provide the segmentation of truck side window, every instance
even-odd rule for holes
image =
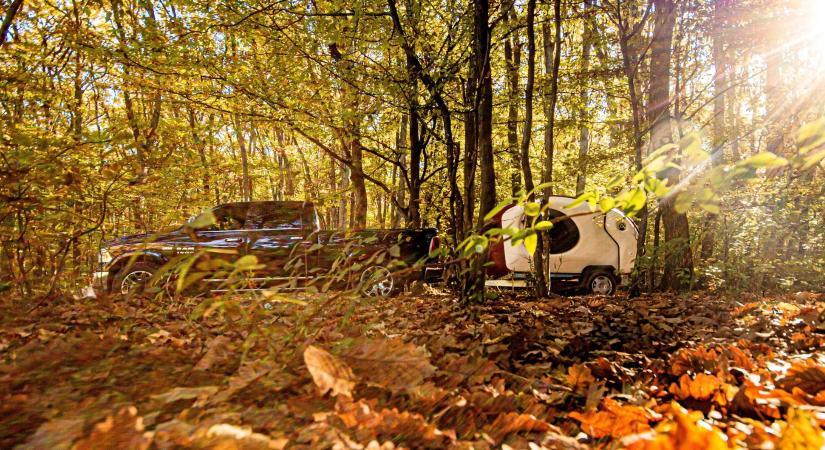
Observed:
[[[263,204],[258,207],[251,210],[248,215],[248,228],[271,230],[290,230],[301,229],[302,225],[302,218],[301,220],[302,209],[295,209],[275,204]]]
[[[555,223],[549,231],[550,239],[550,250],[551,254],[557,254],[564,253],[574,248],[580,240],[580,233],[574,221],[569,218],[565,218]],[[550,209],[547,214],[550,220],[557,219],[566,215],[557,210]]]
[[[215,224],[208,228],[208,231],[218,231],[239,230],[245,227],[247,208],[242,205],[225,205],[212,210],[216,220]]]

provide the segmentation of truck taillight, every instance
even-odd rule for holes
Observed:
[[[433,253],[436,249],[438,249],[440,244],[440,240],[438,236],[434,236],[431,240],[429,246],[429,254]]]

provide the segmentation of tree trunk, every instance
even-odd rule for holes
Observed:
[[[208,197],[210,190],[210,176],[209,167],[206,156],[206,142],[203,140],[198,132],[194,108],[190,107],[188,109],[188,116],[191,136],[200,160],[202,173],[202,186],[204,195]]]
[[[12,1],[8,8],[1,24],[0,25],[0,47],[5,44],[7,35],[10,28],[16,15],[20,10],[23,4],[23,0],[12,0]]]
[[[728,66],[724,38],[727,0],[716,0],[714,7],[712,50],[715,71],[714,84],[713,119],[712,131],[713,135],[712,156],[711,162],[715,163],[724,159],[724,148],[727,139],[725,134],[726,116],[726,93],[728,85]],[[707,260],[712,257],[715,245],[715,234],[718,218],[716,214],[708,213],[705,219],[705,227],[702,239],[700,256],[702,260]]]
[[[464,105],[465,109],[464,118],[465,125],[464,130],[463,186],[464,200],[463,211],[459,212],[463,215],[463,228],[460,235],[465,235],[473,229],[473,223],[475,219],[475,182],[478,159],[477,113],[478,109],[477,99],[478,81],[478,73],[475,60],[477,59],[474,55],[469,62],[469,75],[465,84],[464,99]]]
[[[505,40],[504,51],[508,82],[508,116],[507,127],[508,149],[512,164],[511,171],[511,192],[513,197],[517,196],[521,188],[520,164],[518,134],[518,124],[519,116],[518,112],[520,95],[519,90],[519,75],[521,60],[521,46],[516,28],[512,28],[511,36]],[[516,16],[512,9],[507,18]],[[528,23],[528,28],[533,26]]]
[[[544,166],[542,176],[542,183],[552,183],[553,179],[555,148],[554,144],[555,130],[555,104],[557,99],[558,71],[556,60],[560,61],[560,42],[555,41],[560,38],[560,5],[558,0],[554,0],[554,23],[558,29],[554,37],[547,21],[542,27],[544,54],[544,71],[548,82],[543,86],[543,101],[546,124],[544,134]],[[546,199],[553,195],[553,187],[550,185],[544,189],[543,195]]]
[[[349,191],[350,187],[350,171],[349,167],[345,165],[341,165],[340,178],[338,189],[340,197],[339,203],[338,216],[339,221],[338,228],[343,230],[347,228],[349,219],[348,211],[349,199],[351,195]]]
[[[579,138],[578,171],[576,181],[576,196],[583,194],[586,186],[587,160],[590,144],[590,130],[587,124],[589,95],[589,85],[585,84],[582,89],[579,95],[580,108],[578,112],[579,114]],[[583,20],[584,28],[582,38],[582,78],[584,83],[588,83],[591,52],[594,31],[588,16],[592,7],[592,0],[584,0]]]
[[[528,45],[527,80],[525,88],[525,117],[520,154],[521,169],[523,173],[525,182],[525,188],[527,192],[532,192],[535,188],[531,169],[529,152],[532,133],[533,111],[533,102],[535,75],[535,55],[536,51],[535,38],[535,10],[536,0],[528,0],[527,9],[527,33]],[[533,256],[536,281],[536,295],[541,298],[547,296],[547,283],[543,252],[539,249]],[[538,239],[543,242],[541,235]],[[530,195],[532,200],[534,195]],[[536,246],[540,249],[543,247]]]
[[[241,189],[242,201],[251,201],[251,196],[252,186],[248,171],[248,160],[247,149],[242,124],[236,115],[235,120],[235,129],[239,148],[242,167]]]
[[[353,190],[353,196],[352,219],[351,226],[355,229],[362,229],[366,228],[367,220],[367,196],[365,180],[363,168],[363,148],[359,139],[355,138],[351,144],[351,159],[352,163],[351,172],[351,179]]]
[[[477,102],[478,106],[477,123],[477,144],[479,159],[479,180],[480,184],[479,209],[477,228],[483,227],[483,217],[496,206],[496,182],[494,166],[494,157],[492,137],[492,124],[493,96],[490,57],[490,37],[491,31],[488,23],[489,17],[489,0],[474,0],[475,36],[474,43],[476,47],[476,65],[478,76]]]
[[[470,91],[475,107],[475,140],[479,161],[479,180],[480,184],[479,213],[474,229],[480,233],[484,223],[484,216],[496,206],[494,159],[492,141],[492,85],[490,55],[489,0],[472,0],[474,21],[473,34],[473,56],[471,60],[471,77],[477,84],[474,90]],[[479,302],[484,299],[485,269],[487,254],[483,252],[473,256],[461,289],[462,300],[466,302],[472,301]]]
[[[647,10],[642,19],[630,29],[628,23],[622,20],[621,4],[617,2],[615,15],[619,25],[619,43],[622,59],[622,68],[626,80],[632,117],[632,124],[634,155],[633,162],[636,173],[642,169],[643,134],[642,127],[643,118],[641,97],[637,84],[637,76],[639,67],[639,45],[634,41],[638,39],[638,34],[645,24],[647,15]],[[644,255],[648,224],[648,211],[646,203],[638,213],[639,221],[639,237],[637,241],[637,255]],[[643,281],[643,276],[642,272],[636,272],[629,292],[632,298],[640,293]]]
[[[655,0],[655,22],[651,47],[650,88],[648,107],[648,122],[652,124],[650,148],[654,150],[673,142],[670,111],[670,88],[673,32],[676,19],[676,8],[674,0]],[[693,275],[693,262],[690,244],[690,235],[687,215],[677,212],[674,207],[676,193],[672,192],[660,204],[667,251],[665,255],[664,270],[661,287],[665,289],[680,290],[688,286]],[[669,168],[666,174],[669,185],[674,186],[678,183],[680,176],[679,169]]]
[[[409,190],[410,196],[408,205],[407,226],[412,228],[416,228],[420,227],[421,158],[423,151],[421,138],[419,128],[420,122],[417,97],[418,81],[414,74],[414,63],[408,56],[407,61],[407,66],[413,89],[411,96],[410,105],[408,113],[409,121],[410,164],[408,168],[409,178]]]

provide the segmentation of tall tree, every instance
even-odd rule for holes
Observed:
[[[511,12],[507,15],[508,21],[511,25],[509,32],[510,36],[504,39],[504,54],[508,84],[508,108],[507,131],[508,153],[511,160],[511,195],[516,196],[521,189],[520,156],[518,129],[520,98],[519,85],[519,74],[521,67],[521,56],[522,50],[517,26],[515,26],[515,10],[511,7]],[[533,23],[528,23],[528,29],[533,27]],[[525,114],[529,106],[525,105]],[[530,8],[528,4],[528,16]]]
[[[729,65],[726,57],[727,51],[725,47],[726,17],[729,6],[727,0],[714,0],[714,7],[712,33],[712,54],[714,67],[713,94],[712,146],[711,163],[714,164],[724,159],[724,149],[727,140],[726,129],[726,101],[729,79]],[[704,222],[704,230],[701,243],[701,259],[706,260],[712,257],[715,245],[715,230],[718,219],[717,214],[708,213]]]
[[[542,182],[548,184],[544,191],[544,196],[549,197],[553,194],[555,146],[556,120],[556,113],[558,97],[559,72],[561,61],[562,29],[561,6],[561,0],[554,0],[553,5],[554,17],[552,34],[546,21],[543,26],[544,54],[544,65],[546,80],[543,91],[544,95],[544,109],[546,120],[544,139],[544,167]],[[545,253],[549,253],[549,243],[545,243]]]
[[[536,45],[535,32],[535,18],[536,0],[528,0],[526,17],[527,29],[527,79],[525,89],[525,116],[520,153],[521,168],[525,182],[525,190],[532,193],[535,188],[530,160],[530,145],[532,136],[533,120],[533,100],[534,94]],[[536,251],[534,256],[537,296],[544,298],[547,294],[547,284],[544,251]],[[539,243],[543,243],[544,239],[539,235]],[[531,200],[534,200],[534,194],[531,194]]]
[[[492,134],[493,130],[493,96],[492,79],[490,58],[491,30],[489,23],[489,0],[473,0],[474,31],[473,36],[473,63],[477,77],[477,82],[475,100],[477,106],[476,125],[476,139],[479,158],[479,180],[480,186],[478,227],[483,226],[483,217],[496,206],[496,183]]]
[[[582,79],[584,85],[579,94],[579,108],[578,112],[579,128],[579,145],[576,184],[576,195],[578,196],[584,193],[586,184],[587,166],[588,155],[590,146],[590,129],[587,122],[589,120],[588,109],[590,85],[590,80],[589,74],[591,54],[594,36],[594,29],[589,16],[592,12],[592,0],[584,0],[583,18],[582,47],[581,59]]]
[[[673,143],[670,106],[671,102],[670,89],[673,34],[676,21],[676,6],[674,0],[654,0],[655,14],[653,34],[651,45],[650,84],[647,113],[651,129],[650,148],[654,150]],[[693,273],[693,262],[690,244],[690,232],[686,214],[675,209],[676,195],[669,195],[660,201],[666,242],[668,247],[665,258],[662,289],[682,289],[691,282]],[[670,167],[665,175],[670,186],[676,186],[680,179],[680,171],[674,167]],[[678,161],[678,149],[672,148],[669,153]]]

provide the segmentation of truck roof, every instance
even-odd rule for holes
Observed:
[[[296,207],[301,208],[308,207],[312,207],[315,205],[313,203],[308,201],[290,200],[284,201],[251,201],[229,202],[218,205],[214,207],[232,206],[265,205],[273,205],[289,207]]]

